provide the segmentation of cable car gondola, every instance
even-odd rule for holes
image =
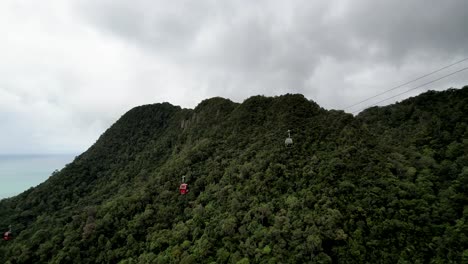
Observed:
[[[285,140],[285,146],[288,147],[292,147],[293,143],[293,141],[290,135],[290,130],[286,131],[288,132],[288,136]]]
[[[11,226],[10,226],[8,231],[5,232],[3,236],[3,240],[6,241],[8,241],[12,239],[13,238],[12,235]]]
[[[188,185],[189,184],[185,183],[185,176],[182,176],[182,182],[179,188],[180,194],[183,195],[187,194],[189,192]]]

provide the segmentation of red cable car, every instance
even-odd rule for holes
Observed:
[[[189,192],[188,188],[188,184],[184,183],[182,183],[179,188],[180,192],[180,194],[184,195],[188,193]]]
[[[180,194],[183,195],[187,194],[189,192],[188,187],[188,185],[189,184],[185,183],[185,176],[182,176],[182,182],[179,188]]]
[[[12,239],[12,235],[10,231],[6,231],[8,232],[5,232],[3,236],[3,240],[8,241]]]

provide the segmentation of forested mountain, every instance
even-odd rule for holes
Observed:
[[[390,106],[370,108],[355,117],[342,111],[326,110],[301,95],[287,95],[276,97],[254,96],[238,104],[222,98],[214,98],[203,101],[194,109],[182,109],[167,103],[139,106],[126,113],[100,137],[93,146],[43,183],[15,197],[0,201],[0,227],[6,229],[11,223],[15,237],[10,241],[0,241],[0,259],[5,263],[460,263],[468,260],[468,87],[438,92],[432,91]],[[182,176],[186,176],[190,191],[187,195],[180,195],[178,189]],[[288,128],[294,141],[293,147],[285,148],[284,143]]]

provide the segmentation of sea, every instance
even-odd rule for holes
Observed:
[[[43,155],[36,154],[32,155],[8,155],[0,154],[0,199],[11,197],[16,195],[47,180],[55,170],[60,170],[73,161],[76,155],[72,154],[50,155],[51,154]]]

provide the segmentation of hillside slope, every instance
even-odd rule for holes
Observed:
[[[356,117],[341,111],[327,111],[300,95],[287,95],[276,97],[254,96],[239,104],[218,97],[203,101],[194,109],[182,109],[167,103],[141,106],[130,110],[105,132],[92,147],[42,184],[15,197],[0,201],[0,228],[12,224],[16,235],[15,240],[0,243],[0,258],[9,263],[367,263],[460,263],[463,254],[468,255],[467,193],[468,175],[468,86],[462,89],[427,93],[391,106],[368,109]],[[183,197],[178,192],[181,176],[186,176],[191,192]],[[284,139],[289,128],[293,131],[294,147],[284,148]]]

